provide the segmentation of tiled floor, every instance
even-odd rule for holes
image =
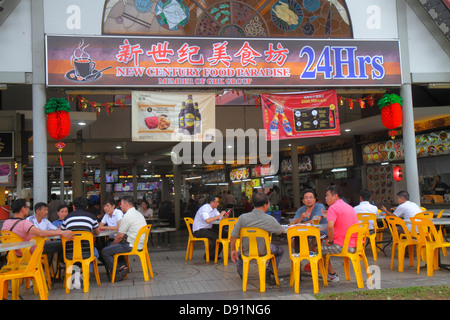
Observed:
[[[100,267],[101,286],[97,286],[95,279],[91,276],[89,293],[84,293],[79,289],[72,289],[70,294],[66,294],[61,282],[54,283],[49,295],[49,300],[114,300],[119,299],[148,300],[239,300],[268,299],[297,300],[314,299],[312,281],[308,273],[304,274],[300,286],[300,294],[295,294],[293,287],[289,287],[290,262],[287,253],[287,244],[286,239],[273,239],[285,246],[285,255],[279,267],[280,281],[280,286],[273,286],[267,285],[265,293],[259,293],[259,281],[256,264],[252,264],[248,283],[247,292],[242,292],[242,282],[236,271],[235,264],[230,261],[227,267],[220,263],[207,263],[203,260],[204,248],[201,244],[196,244],[192,261],[185,262],[187,231],[178,231],[172,234],[170,247],[167,243],[167,238],[159,247],[157,241],[153,238],[153,245],[149,243],[150,257],[154,274],[154,278],[147,282],[143,281],[143,276],[138,258],[133,256],[130,260],[132,271],[126,280],[112,284],[108,281],[103,267]],[[394,270],[390,270],[390,246],[386,250],[388,257],[379,252],[377,262],[373,262],[370,246],[366,250],[370,266],[374,265],[380,267],[375,285],[380,288],[385,288],[429,285],[440,284],[450,284],[450,273],[446,270],[439,270],[435,272],[433,277],[427,277],[425,268],[417,276],[416,267],[406,266],[403,273],[397,272],[397,258],[394,265]],[[352,268],[351,271],[351,281],[345,281],[342,259],[334,258],[332,262],[340,277],[340,283],[330,283],[327,288],[320,282],[320,293],[358,290]],[[24,300],[39,300],[38,296],[34,295],[32,290],[21,289],[21,295]],[[443,258],[443,262],[450,263],[450,255]],[[364,274],[364,281],[368,278]]]

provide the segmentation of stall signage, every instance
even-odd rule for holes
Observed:
[[[274,169],[274,167],[268,164],[266,165],[258,165],[254,167],[251,169],[253,178],[258,178],[268,176],[272,176],[276,174],[276,172]]]
[[[101,86],[190,87],[210,87],[301,86],[310,87],[312,83],[316,86],[401,86],[401,72],[398,40],[336,40],[296,39],[188,38],[170,37],[62,36],[46,35],[47,86]]]
[[[250,169],[248,168],[240,168],[236,169],[232,169],[230,172],[230,180],[233,181],[237,181],[249,179],[250,175]]]
[[[340,135],[339,117],[336,92],[333,90],[325,90],[305,93],[301,94],[262,94],[262,108],[264,125],[267,140],[318,137]]]

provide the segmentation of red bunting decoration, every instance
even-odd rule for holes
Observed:
[[[100,114],[102,107],[106,109],[107,114],[111,114],[113,110],[113,106],[119,106],[122,110],[126,109],[127,105],[125,104],[126,100],[131,98],[131,94],[119,99],[111,103],[101,103],[93,101],[91,101],[83,97],[79,96],[77,96],[81,109],[84,110],[89,106],[91,106],[92,111],[96,111],[99,115]]]
[[[358,104],[361,109],[364,109],[366,106],[366,104],[370,106],[371,107],[373,107],[375,101],[373,96],[372,95],[368,95],[367,97],[355,99],[338,96],[338,99],[340,106],[343,106],[346,101],[350,109],[353,109],[355,101]]]
[[[61,154],[65,145],[61,140],[69,135],[71,127],[70,118],[70,105],[66,99],[62,98],[51,98],[45,106],[45,112],[47,115],[47,129],[50,136],[54,139],[59,141],[54,145],[60,153],[60,165],[63,166],[63,163]]]

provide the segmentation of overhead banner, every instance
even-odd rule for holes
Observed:
[[[169,93],[171,94],[157,92],[137,91],[132,91],[132,141],[187,141],[210,142],[215,140],[214,134],[215,124],[215,95],[210,93]]]
[[[332,90],[325,90],[305,93],[301,94],[263,94],[261,95],[264,126],[267,140],[333,136],[340,135],[339,117],[336,91]]]
[[[293,87],[330,86],[401,86],[401,74],[398,40],[318,40],[314,39],[214,38],[145,37],[83,36],[53,36],[47,35],[46,40],[47,85],[68,87],[79,86],[137,87],[141,86],[150,87],[253,87],[286,86]]]

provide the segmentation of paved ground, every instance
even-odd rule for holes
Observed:
[[[150,257],[155,277],[148,282],[144,281],[138,257],[129,259],[133,270],[127,279],[114,284],[109,283],[103,268],[100,267],[101,287],[97,285],[92,275],[89,293],[84,293],[78,289],[72,289],[70,293],[66,295],[61,282],[54,283],[49,295],[49,300],[111,300],[120,299],[143,300],[170,300],[174,301],[213,300],[217,301],[236,300],[314,300],[312,281],[307,272],[303,275],[300,287],[300,294],[295,294],[293,287],[289,287],[290,262],[287,253],[287,239],[273,239],[285,246],[286,253],[279,267],[280,281],[280,286],[271,286],[267,285],[265,293],[259,293],[259,281],[256,264],[251,266],[247,292],[242,292],[242,282],[237,273],[235,264],[230,261],[227,267],[220,263],[207,263],[203,260],[204,248],[201,244],[195,245],[193,260],[185,262],[185,255],[187,236],[187,232],[183,230],[171,234],[171,245],[167,245],[167,239],[158,245],[157,238],[153,237],[153,244],[149,243]],[[377,262],[373,260],[370,248],[366,248],[367,255],[370,265],[380,267],[376,274],[376,287],[382,289],[386,288],[450,284],[450,273],[446,270],[435,271],[433,277],[426,277],[426,269],[422,269],[417,276],[416,267],[406,266],[403,273],[397,272],[397,258],[395,261],[394,270],[390,270],[390,245],[386,250],[387,258],[383,253],[379,253]],[[358,290],[355,279],[353,269],[351,269],[351,281],[345,281],[342,259],[334,258],[332,262],[340,277],[340,283],[330,283],[327,288],[320,282],[320,293],[360,290],[370,290],[366,288]],[[34,295],[32,291],[21,288],[21,295],[24,300],[39,300],[38,296]],[[450,254],[441,260],[450,264]],[[364,274],[364,282],[368,278]]]

